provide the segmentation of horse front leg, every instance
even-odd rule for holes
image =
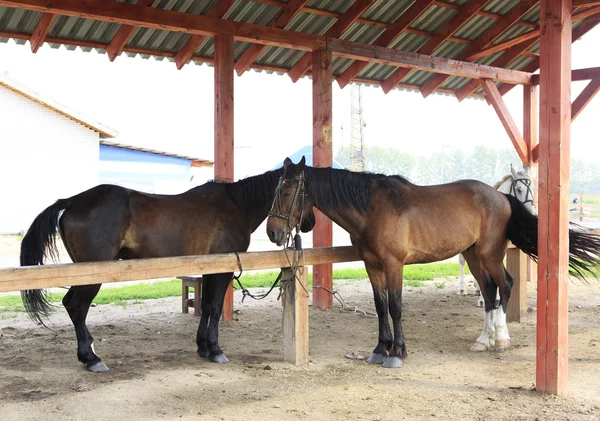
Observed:
[[[460,273],[459,285],[458,289],[456,293],[458,295],[467,295],[465,284],[465,271],[464,273],[465,260],[461,253],[457,256],[459,257]]]
[[[393,345],[389,351],[389,355],[383,365],[386,368],[398,368],[402,366],[407,354],[401,319],[402,317],[402,297],[403,275],[403,263],[394,261],[392,264],[386,264],[385,273],[389,299],[389,310],[393,325],[394,333]]]
[[[68,313],[73,323],[75,330],[78,344],[77,355],[79,361],[85,364],[87,370],[94,372],[107,372],[108,368],[102,361],[102,359],[94,352],[94,343],[93,338],[86,325],[86,319],[92,301],[100,290],[101,284],[71,287],[63,298],[62,302]]]
[[[378,343],[367,361],[370,364],[381,364],[385,362],[387,358],[388,352],[392,347],[392,339],[388,317],[388,306],[387,291],[385,287],[385,277],[383,271],[375,268],[371,265],[365,264],[366,269],[372,286],[374,297],[374,301],[378,317],[379,327],[379,336]]]
[[[208,324],[207,339],[207,346],[209,353],[209,358],[212,362],[221,363],[225,363],[229,361],[219,346],[218,341],[218,336],[219,322],[223,308],[225,294],[233,275],[232,273],[224,273],[226,274],[210,275],[209,282],[213,282],[212,297],[210,297],[211,301],[210,312]]]

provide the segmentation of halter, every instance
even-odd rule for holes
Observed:
[[[533,192],[531,188],[531,180],[527,178],[517,178],[519,179],[512,178],[511,186],[509,193],[515,197],[517,197],[516,184],[520,182],[520,183],[524,184],[527,189],[527,193],[525,199],[522,203],[524,204],[531,203],[534,208],[535,206]],[[528,198],[531,197],[531,199]]]
[[[298,185],[296,189],[290,211],[288,215],[284,214],[281,197],[281,192],[283,184],[283,174],[280,178],[275,191],[275,195],[272,207],[268,214],[270,216],[278,217],[287,220],[288,231],[291,231],[293,227],[293,220],[296,209],[298,205],[299,199],[301,199],[301,215],[296,226],[296,230],[299,231],[303,216],[305,196],[304,172],[302,172],[291,180],[298,181]]]

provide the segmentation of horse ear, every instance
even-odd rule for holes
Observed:
[[[302,157],[298,164],[297,165],[302,169],[304,169],[306,160],[305,157],[306,156],[302,156]]]
[[[283,166],[285,170],[290,164],[292,164],[292,162],[290,158],[288,157],[286,157],[283,163]]]
[[[514,168],[511,162],[511,171],[513,178],[518,178],[518,173]]]

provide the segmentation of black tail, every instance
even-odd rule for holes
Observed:
[[[20,263],[21,266],[44,265],[44,258],[49,258],[56,262],[58,255],[58,250],[56,244],[56,238],[57,228],[60,211],[67,208],[69,199],[63,199],[50,206],[36,217],[23,239],[21,244]],[[44,324],[41,316],[48,316],[51,306],[45,294],[45,290],[26,290],[21,292],[22,300],[27,312],[32,319]]]
[[[590,229],[571,223],[572,228],[569,229],[569,258],[570,274],[581,280],[591,277],[598,278],[598,269],[600,269],[600,236],[596,234]],[[509,194],[505,194],[511,205],[512,214],[507,226],[507,236],[512,243],[537,262],[538,256],[538,217],[530,213],[520,201]]]

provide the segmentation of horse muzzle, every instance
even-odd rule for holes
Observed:
[[[272,230],[272,229],[267,231],[270,241],[277,244],[277,246],[283,246],[285,242],[286,235],[285,230]]]

